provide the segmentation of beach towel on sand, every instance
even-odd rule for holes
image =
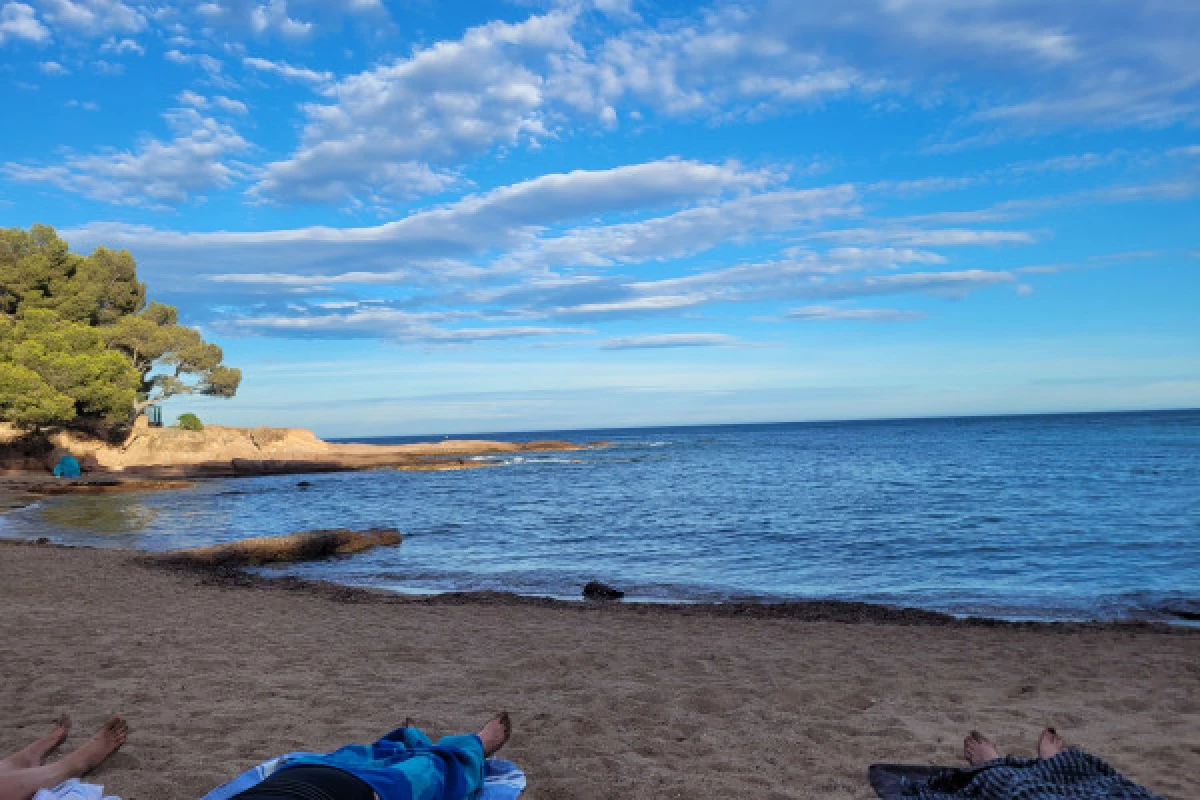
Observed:
[[[94,784],[83,783],[76,779],[70,779],[50,789],[41,789],[34,795],[33,800],[119,800],[119,798],[104,795],[102,786]]]
[[[405,800],[435,796],[468,800],[516,800],[526,786],[525,776],[513,763],[497,759],[483,759],[481,739],[475,735],[444,737],[435,745],[417,728],[401,728],[388,734],[370,746],[350,745],[326,755],[302,752],[290,753],[254,767],[204,796],[203,800],[226,800],[260,783],[283,766],[306,764],[336,767],[354,775],[370,785],[382,800]]]
[[[1004,757],[973,767],[960,769],[922,766],[874,765],[870,767],[868,776],[872,786],[883,800],[1166,800],[1123,777],[1104,761],[1073,747],[1047,759]]]

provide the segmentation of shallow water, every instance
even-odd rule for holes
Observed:
[[[1015,618],[1172,618],[1172,611],[1200,612],[1200,411],[585,431],[496,437],[610,440],[614,446],[600,450],[487,457],[496,468],[429,473],[383,471],[207,481],[192,491],[55,498],[0,518],[0,535],[159,550],[317,528],[394,526],[409,534],[403,545],[335,561],[270,571],[406,591],[485,589],[574,597],[586,580],[601,579],[647,601],[812,598],[852,599]]]

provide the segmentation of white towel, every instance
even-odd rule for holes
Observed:
[[[33,800],[121,800],[114,796],[105,796],[101,785],[83,783],[75,779],[71,779],[51,789],[41,789],[34,795]]]

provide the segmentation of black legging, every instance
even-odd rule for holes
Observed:
[[[337,768],[315,765],[300,765],[282,768],[257,785],[236,795],[230,800],[375,800],[376,795],[370,786],[358,778]]]

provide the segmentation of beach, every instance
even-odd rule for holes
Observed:
[[[1200,632],[1143,625],[1013,624],[971,625],[922,622],[920,618],[854,623],[794,618],[770,619],[682,610],[509,602],[484,598],[422,602],[293,582],[215,581],[201,573],[153,568],[128,551],[0,544],[1,749],[13,750],[42,733],[63,710],[74,714],[73,747],[113,711],[125,715],[133,730],[127,745],[91,779],[127,800],[196,797],[262,759],[296,749],[326,750],[375,738],[410,716],[433,736],[476,729],[495,710],[510,710],[516,732],[503,753],[529,774],[528,798],[871,798],[865,770],[873,762],[958,764],[962,737],[974,727],[992,736],[1002,751],[1031,756],[1041,727],[1054,725],[1069,742],[1102,756],[1132,778],[1171,798],[1200,797]]]

